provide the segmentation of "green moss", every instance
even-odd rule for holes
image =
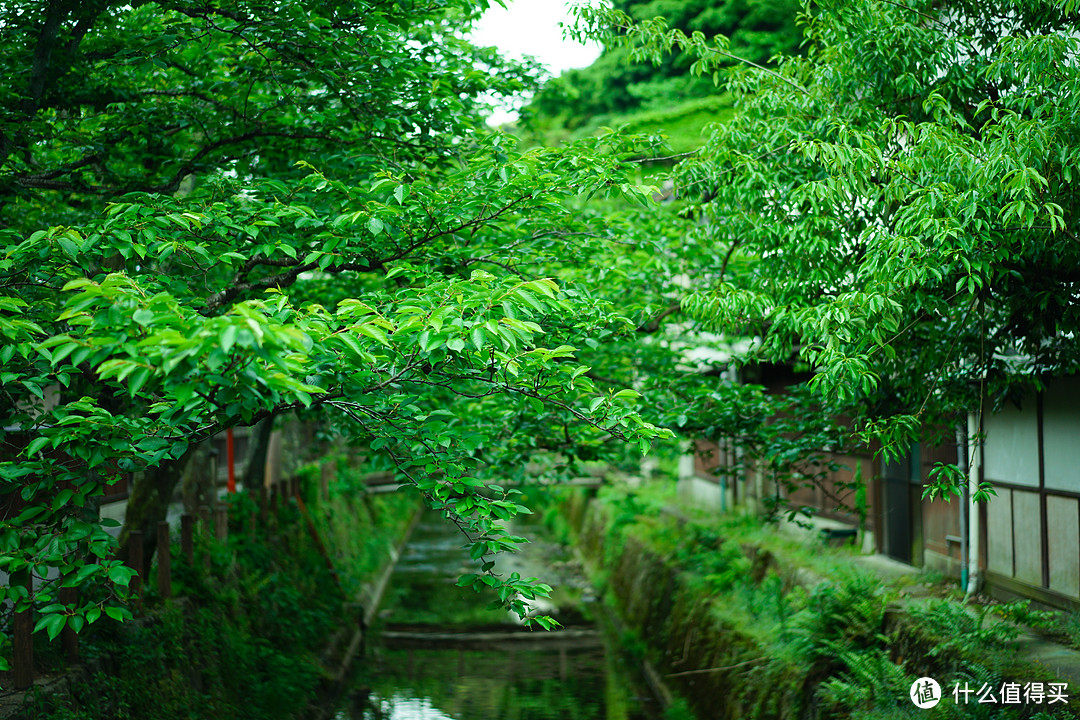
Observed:
[[[745,718],[832,717],[902,717],[911,708],[902,702],[913,680],[928,673],[950,688],[953,681],[1054,681],[1040,669],[1016,666],[1012,626],[984,622],[984,617],[947,600],[901,607],[897,590],[870,573],[852,566],[850,554],[803,543],[750,516],[715,516],[676,506],[672,483],[661,487],[605,488],[587,510],[580,509],[581,499],[567,502],[581,546],[597,567],[610,573],[609,593],[627,625],[649,641],[645,654],[689,705],[703,717]],[[1000,717],[1023,717],[1023,708],[993,707]],[[806,588],[800,581],[808,572],[826,580]],[[725,697],[724,706],[716,708],[716,697]]]
[[[312,502],[311,511],[337,573],[332,573],[298,509],[292,503],[281,508],[268,528],[260,526],[254,536],[244,533],[254,503],[240,499],[227,543],[201,535],[197,538],[195,564],[188,564],[177,546],[172,547],[174,600],[163,601],[151,589],[144,597],[144,609],[135,620],[121,625],[104,619],[85,629],[81,636],[83,655],[96,670],[86,682],[77,683],[70,698],[31,697],[23,711],[25,717],[58,720],[107,717],[176,720],[196,718],[299,718],[318,697],[328,671],[320,659],[334,630],[354,620],[345,605],[388,559],[390,548],[403,536],[417,503],[405,495],[392,494],[366,498],[349,492],[342,482],[324,503]],[[316,467],[308,479],[319,477]],[[202,562],[209,557],[208,571]]]

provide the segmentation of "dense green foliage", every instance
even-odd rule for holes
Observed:
[[[493,586],[507,605],[523,610],[529,584],[492,576],[489,556],[520,543],[502,524],[522,509],[507,490],[479,491],[500,470],[515,472],[538,449],[604,451],[606,438],[632,441],[644,452],[651,438],[667,434],[638,418],[634,390],[598,391],[574,349],[634,327],[601,298],[555,281],[561,268],[579,265],[607,242],[600,226],[566,208],[562,199],[587,192],[648,196],[628,179],[622,157],[635,151],[621,141],[590,141],[574,148],[516,154],[509,138],[477,132],[481,93],[518,91],[525,72],[461,41],[459,32],[480,7],[470,2],[301,4],[252,1],[214,4],[18,3],[5,5],[0,50],[5,108],[0,129],[0,313],[2,408],[0,563],[4,571],[54,577],[29,593],[23,585],[0,589],[0,596],[44,611],[38,626],[54,637],[67,623],[78,629],[104,612],[120,614],[110,600],[130,579],[96,520],[93,498],[122,473],[144,472],[128,507],[128,522],[153,530],[193,445],[226,428],[303,411],[384,461],[467,534],[478,567],[472,583]],[[107,592],[87,592],[77,608],[55,603],[55,586],[100,586]]]
[[[621,228],[633,249],[604,262],[618,297],[651,313],[634,345],[589,360],[595,374],[621,384],[632,378],[667,421],[692,435],[729,439],[768,476],[802,481],[796,459],[817,448],[881,442],[887,451],[904,452],[916,438],[952,437],[953,428],[968,411],[988,410],[1046,377],[1078,370],[1078,195],[1080,50],[1075,3],[1037,2],[959,3],[946,10],[933,2],[863,2],[809,4],[805,18],[805,54],[781,57],[772,69],[733,60],[729,40],[684,34],[661,19],[638,21],[614,9],[582,10],[582,26],[643,62],[663,63],[673,55],[694,57],[693,72],[716,77],[734,99],[734,113],[670,173],[673,200],[658,210],[627,215]],[[785,398],[767,395],[760,386],[732,387],[732,369],[747,379],[775,367],[786,367],[799,389]]]
[[[784,54],[763,67],[764,54],[794,51],[794,39],[758,4],[648,3],[582,11],[582,30],[601,36],[627,69],[622,95],[595,86],[586,96],[614,99],[607,112],[698,94],[716,82],[735,104],[702,147],[673,169],[669,202],[656,208],[640,167],[666,151],[652,140],[609,133],[560,147],[518,152],[511,138],[482,129],[479,97],[530,87],[529,73],[459,39],[482,2],[188,3],[152,4],[8,2],[0,17],[0,244],[0,428],[0,563],[5,571],[55,577],[34,591],[0,588],[22,608],[37,604],[48,635],[118,611],[111,601],[130,579],[96,520],[92,499],[120,473],[143,471],[158,498],[169,496],[192,445],[223,429],[298,412],[360,445],[467,532],[479,571],[465,581],[493,588],[510,608],[541,588],[493,576],[490,555],[520,543],[503,524],[523,508],[497,481],[545,455],[552,473],[572,474],[576,461],[621,457],[627,440],[640,453],[673,426],[692,436],[729,439],[772,478],[804,483],[806,454],[871,441],[894,451],[1040,378],[1077,370],[1078,164],[1080,69],[1076,1],[1005,0],[940,6],[929,0],[865,0],[807,5],[801,54]],[[791,366],[808,380],[786,397],[731,383],[732,370]],[[56,584],[95,588],[78,608],[54,603]],[[672,23],[646,17],[655,11],[675,12]]]
[[[97,217],[104,202],[131,191],[173,193],[185,182],[203,183],[211,172],[226,170],[238,178],[304,176],[293,164],[301,159],[353,178],[388,169],[405,172],[429,156],[449,156],[448,139],[461,136],[476,124],[479,94],[512,92],[530,85],[524,68],[502,62],[492,51],[475,48],[459,37],[466,21],[482,10],[483,4],[432,1],[361,3],[339,0],[310,5],[249,0],[227,4],[172,1],[131,5],[105,1],[76,3],[8,1],[0,11],[0,98],[0,226],[28,231]]]

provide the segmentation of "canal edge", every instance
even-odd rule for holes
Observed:
[[[628,633],[627,626],[614,608],[610,607],[603,599],[604,593],[594,580],[598,573],[598,566],[581,549],[576,541],[571,547],[573,555],[585,570],[585,574],[598,599],[593,604],[597,610],[598,623],[603,625],[603,632],[614,632],[620,636]],[[662,676],[647,657],[643,657],[638,660],[641,675],[660,706],[661,713],[674,703],[676,696],[663,680]]]
[[[407,528],[395,545],[390,548],[387,560],[374,583],[361,591],[360,595],[351,602],[347,603],[346,608],[358,610],[351,620],[355,626],[352,635],[340,662],[329,683],[330,686],[320,700],[310,716],[311,720],[325,720],[331,716],[339,700],[353,662],[358,654],[362,656],[369,626],[374,619],[393,572],[401,555],[402,550],[410,538],[419,521],[424,508],[419,506],[414,512]],[[327,655],[332,656],[336,645],[335,639],[328,649]]]

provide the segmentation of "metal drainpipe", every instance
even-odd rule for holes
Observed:
[[[965,418],[965,423],[957,426],[956,431],[956,439],[958,459],[957,465],[964,477],[963,491],[962,496],[963,500],[960,515],[960,540],[961,568],[960,587],[966,591],[968,585],[969,569],[969,540],[967,529],[970,510],[970,493],[968,473],[968,456],[966,424],[968,418]]]
[[[980,529],[978,508],[972,499],[978,488],[982,458],[981,439],[979,439],[979,427],[980,419],[976,413],[972,412],[968,417],[967,437],[969,445],[979,444],[970,455],[971,461],[968,468],[967,499],[966,504],[969,516],[968,529],[968,574],[965,600],[975,593],[981,583],[980,570],[981,549],[980,544]]]
[[[718,459],[717,474],[718,486],[720,490],[720,509],[721,513],[726,514],[728,510],[727,496],[728,484],[728,474],[731,468],[728,463],[729,457],[728,447],[725,438],[718,438],[716,451]]]

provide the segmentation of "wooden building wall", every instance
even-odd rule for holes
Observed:
[[[982,446],[982,479],[993,484],[998,495],[980,508],[986,553],[985,568],[988,585],[999,594],[1030,596],[1062,607],[1080,607],[1080,378],[1074,376],[1049,382],[1046,392],[1028,392],[1019,407],[1010,405],[984,419],[985,440]]]

